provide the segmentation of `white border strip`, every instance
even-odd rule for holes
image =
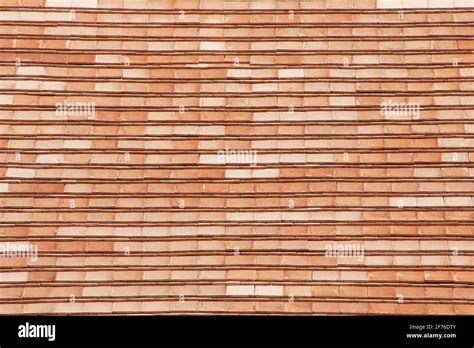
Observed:
[[[399,9],[403,8],[407,9],[412,8],[474,8],[474,0],[377,0],[377,8],[382,9]]]

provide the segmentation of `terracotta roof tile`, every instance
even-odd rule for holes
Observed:
[[[191,313],[366,314],[472,314],[473,215],[472,152],[473,63],[470,0],[364,0],[239,2],[94,0],[7,1],[0,10],[2,41],[0,88],[0,222],[0,312],[7,314],[75,313],[80,314]],[[15,242],[32,247],[26,255],[14,255]]]

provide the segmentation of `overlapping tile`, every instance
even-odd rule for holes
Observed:
[[[474,278],[473,167],[473,5],[468,1],[398,1],[394,0],[222,2],[198,1],[35,1],[24,4],[11,0],[0,8],[0,144],[0,253],[0,313],[154,314],[473,314],[472,289]]]

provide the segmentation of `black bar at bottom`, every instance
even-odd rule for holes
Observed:
[[[474,347],[474,316],[347,316],[329,317],[287,316],[283,317],[267,316],[113,316],[22,317],[0,317],[0,348],[35,346],[94,346],[115,345],[137,347],[216,345],[222,346],[237,345],[308,346],[364,346],[368,345],[389,346],[427,346]]]

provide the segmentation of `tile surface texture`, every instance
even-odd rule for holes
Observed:
[[[0,17],[0,314],[337,314],[474,314],[474,3],[468,0],[295,0],[285,1],[137,0],[1,0]]]

